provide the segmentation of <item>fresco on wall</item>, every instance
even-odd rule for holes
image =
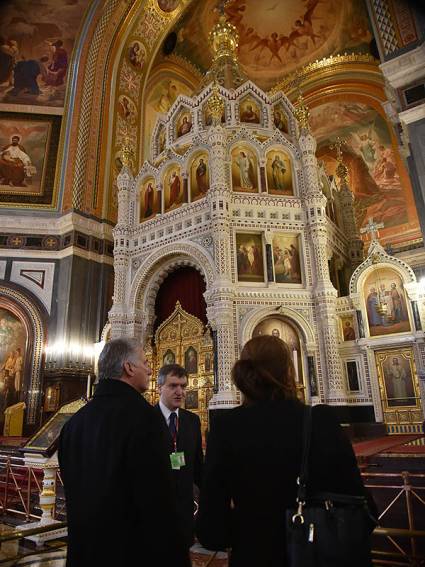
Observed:
[[[60,107],[64,104],[71,54],[87,4],[87,0],[20,0],[2,0],[0,12],[0,103],[5,103]]]
[[[231,0],[225,4],[225,13],[230,22],[235,25],[239,33],[239,60],[248,77],[265,90],[269,89],[283,76],[313,60],[320,59],[332,54],[348,52],[369,52],[368,44],[373,39],[365,5],[357,0],[281,0]],[[217,0],[207,0],[203,2],[196,2],[177,25],[175,31],[178,37],[176,52],[192,62],[204,72],[209,68],[211,61],[211,53],[206,49],[208,34],[217,20]]]
[[[345,101],[328,102],[313,108],[311,112],[311,127],[318,141],[317,155],[324,163],[328,174],[334,174],[337,165],[335,151],[329,147],[337,135],[347,139],[347,145],[343,147],[343,159],[349,170],[349,185],[355,196],[355,210],[357,225],[360,227],[365,225],[371,216],[377,222],[384,222],[384,230],[390,228],[393,235],[396,227],[401,233],[405,230],[414,230],[418,223],[410,183],[404,173],[404,167],[392,144],[389,128],[385,120],[374,108],[359,102]]]
[[[42,195],[45,175],[45,168],[49,146],[52,125],[49,120],[44,121],[9,119],[0,119],[0,194],[7,194],[11,196],[26,195],[38,196]]]
[[[237,268],[238,282],[264,282],[264,264],[262,239],[261,234],[241,233],[236,233],[236,248]]]
[[[4,308],[0,308],[0,420],[2,420],[4,409],[18,401],[22,387],[24,364],[26,349],[27,336],[24,324],[10,311]]]
[[[232,187],[234,191],[254,192],[258,192],[258,161],[256,156],[253,151],[248,148],[244,145],[238,145],[231,151],[232,161]]]
[[[168,79],[162,79],[150,86],[147,91],[149,94],[145,109],[145,132],[151,135],[154,129],[155,124],[158,117],[158,113],[163,114],[167,113],[176,99],[181,94],[191,96],[192,90],[186,84],[181,81],[167,78]],[[143,151],[146,159],[149,157],[149,148],[146,144]],[[165,145],[165,137],[164,139],[164,147]]]
[[[130,124],[133,125],[136,123],[137,115],[137,109],[135,103],[128,97],[124,95],[120,95],[118,101],[118,112],[121,117]]]
[[[279,150],[272,150],[267,153],[266,168],[267,187],[270,194],[283,195],[293,195],[294,193],[292,183],[292,171],[290,158],[286,152]]]
[[[298,236],[281,233],[277,233],[273,235],[272,246],[275,277],[275,281],[279,283],[302,284],[302,277],[300,259],[300,244]]]
[[[128,50],[128,55],[129,61],[135,69],[142,70],[146,57],[146,50],[142,43],[137,40],[135,40],[130,43]]]
[[[190,182],[191,202],[206,195],[209,188],[209,163],[208,154],[205,152],[196,157],[192,162],[190,168]]]
[[[153,217],[156,214],[161,212],[161,194],[158,190],[157,192],[154,178],[149,178],[144,181],[141,191],[140,196],[140,221],[146,220]]]
[[[181,205],[184,200],[183,185],[180,168],[177,166],[173,166],[166,171],[163,181],[164,195],[164,208],[165,212],[173,209]]]
[[[364,284],[363,291],[370,334],[370,336],[378,336],[410,331],[410,327],[405,294],[403,287],[403,283],[397,272],[388,268],[374,270],[367,278]],[[377,308],[384,305],[385,313],[379,313]]]

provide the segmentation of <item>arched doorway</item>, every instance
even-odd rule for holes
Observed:
[[[176,363],[184,367],[188,373],[188,384],[185,407],[200,416],[202,432],[204,433],[208,426],[208,403],[213,394],[214,374],[213,340],[207,321],[205,300],[203,296],[206,286],[201,274],[193,267],[184,266],[176,269],[165,278],[158,291],[155,302],[155,320],[152,336],[148,337],[145,347],[146,353],[153,370],[149,391],[145,395],[150,403],[157,403],[159,397],[156,380],[160,368],[165,364]]]
[[[297,328],[292,322],[285,317],[272,315],[264,319],[255,326],[252,335],[253,337],[261,335],[270,335],[279,337],[288,345],[291,352],[295,370],[298,397],[303,400],[306,398],[304,374],[305,376],[304,360],[304,351]]]
[[[203,435],[208,427],[208,403],[213,394],[214,374],[213,351],[213,342],[209,328],[204,325],[201,320],[185,311],[177,300],[174,312],[157,328],[154,339],[153,344],[147,345],[146,350],[147,357],[152,367],[153,372],[149,390],[145,395],[150,403],[157,403],[159,398],[156,379],[160,368],[166,364],[178,364],[184,367],[188,374],[188,386],[186,392],[185,408],[197,414],[201,421],[201,427]]]
[[[35,298],[31,298],[17,288],[0,285],[0,431],[2,431],[5,409],[18,402],[26,402],[26,416],[25,421],[28,426],[33,426],[38,420],[41,401],[41,371],[42,351],[45,339],[44,316],[40,308],[35,307],[37,302]]]

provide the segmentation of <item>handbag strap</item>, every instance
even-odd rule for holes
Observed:
[[[303,433],[303,440],[301,466],[300,473],[298,479],[298,483],[297,502],[305,502],[307,494],[307,487],[309,468],[308,466],[309,462],[311,440],[312,422],[312,407],[309,405],[304,406]]]

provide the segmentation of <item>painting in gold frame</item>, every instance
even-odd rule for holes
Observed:
[[[275,127],[283,133],[288,133],[288,122],[286,114],[282,104],[278,102],[273,108],[273,122]]]
[[[262,239],[261,234],[249,233],[236,233],[236,247],[237,269],[238,280],[241,282],[264,282],[264,261]]]
[[[61,122],[61,117],[57,116],[29,114],[5,113],[0,113],[0,203],[31,206],[35,208],[39,206],[52,206],[55,194],[54,185],[55,169]]]
[[[343,341],[351,341],[356,339],[356,336],[354,323],[354,319],[353,315],[348,315],[346,316],[340,317],[341,329],[341,336]]]
[[[269,151],[266,157],[266,174],[268,193],[276,195],[294,195],[292,177],[292,170],[290,158],[286,152],[277,149]]]
[[[183,181],[180,168],[179,166],[173,166],[168,168],[163,179],[164,201],[164,211],[166,212],[180,206],[184,200]]]
[[[240,102],[239,109],[239,113],[240,121],[244,123],[260,124],[261,120],[261,109],[256,100],[249,96],[244,99]]]
[[[407,407],[417,407],[419,403],[418,387],[415,368],[413,350],[409,347],[398,349],[393,349],[378,351],[375,354],[378,372],[383,398],[383,402],[384,408]]]
[[[205,152],[196,156],[191,163],[190,168],[190,187],[191,201],[194,201],[205,196],[209,188],[209,159],[207,153]]]
[[[302,271],[300,259],[301,255],[300,237],[297,235],[281,233],[274,233],[272,243],[273,260],[276,283],[295,284],[302,284]]]
[[[377,268],[367,276],[363,287],[363,291],[370,336],[376,336],[393,334],[411,331],[408,313],[406,297],[401,277],[396,271],[390,268]],[[382,306],[386,310],[382,314],[377,310]]]
[[[258,192],[258,161],[256,155],[250,148],[243,144],[237,145],[231,150],[232,170],[232,185],[233,191],[250,192]]]
[[[176,138],[183,136],[191,131],[192,127],[192,118],[191,114],[188,110],[184,110],[186,111],[181,112],[178,117],[175,124],[176,131],[175,132]]]
[[[146,220],[155,216],[156,214],[161,212],[161,193],[157,191],[154,178],[153,177],[145,180],[142,186],[140,194],[140,222]]]

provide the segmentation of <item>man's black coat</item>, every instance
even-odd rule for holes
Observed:
[[[177,543],[178,533],[175,512],[175,501],[167,448],[162,425],[157,413],[136,390],[123,381],[106,379],[100,382],[92,399],[68,421],[62,429],[59,445],[59,462],[66,495],[68,526],[68,567],[127,567],[145,564],[187,566],[181,543]],[[164,538],[164,521],[170,522],[174,526]]]
[[[183,539],[184,545],[188,548],[193,544],[194,534],[194,496],[193,485],[195,484],[200,489],[203,463],[202,440],[199,416],[189,411],[183,409],[179,409],[179,413],[177,443],[177,451],[184,451],[186,465],[179,470],[174,470],[173,473],[175,484],[177,503],[177,513],[183,533]],[[155,407],[162,420],[164,430],[168,440],[168,450],[170,454],[174,451],[174,445],[164,417],[158,403]]]

